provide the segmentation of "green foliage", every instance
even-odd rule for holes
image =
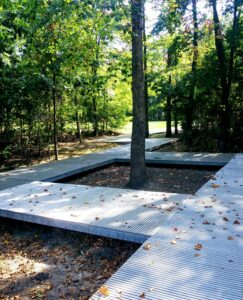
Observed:
[[[124,30],[127,26],[129,16],[127,6],[121,1],[78,1],[58,0],[54,1],[42,0],[18,0],[14,1],[1,2],[0,9],[0,127],[0,149],[7,149],[11,145],[17,145],[13,148],[24,156],[25,150],[37,145],[40,149],[53,143],[53,117],[54,111],[53,92],[56,98],[56,107],[57,128],[59,137],[77,132],[77,117],[78,115],[81,131],[93,131],[96,124],[99,131],[109,130],[121,126],[126,121],[126,114],[131,108],[131,96],[129,84],[123,82],[128,73],[127,52],[116,47],[116,40],[123,39]],[[6,156],[6,150],[2,151],[2,156]],[[124,75],[120,71],[124,69]]]

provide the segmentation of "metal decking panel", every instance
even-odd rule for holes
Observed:
[[[139,299],[162,300],[243,300],[243,223],[242,219],[243,207],[243,192],[241,184],[243,161],[243,155],[237,155],[236,159],[232,159],[229,164],[217,173],[215,177],[220,177],[220,180],[213,180],[205,184],[196,194],[183,201],[181,206],[175,209],[173,216],[165,222],[155,235],[145,242],[139,249],[105,284],[110,294],[105,299],[116,299],[131,300]],[[99,291],[92,296],[91,300],[104,299]],[[235,184],[223,184],[230,176]],[[200,250],[194,249],[198,243],[202,245]]]
[[[227,253],[225,254],[220,251],[216,251],[210,250],[209,253],[202,251],[201,255],[196,257],[194,248],[186,243],[178,245],[164,245],[160,239],[152,237],[145,244],[151,243],[151,250],[144,250],[142,246],[118,271],[106,284],[110,294],[106,299],[122,299],[126,300],[141,299],[143,294],[145,299],[162,300],[166,299],[209,300],[213,300],[234,299],[241,300],[243,295],[243,273],[238,267],[239,260],[237,254],[231,256]],[[101,294],[98,292],[90,299],[94,300],[103,299]],[[230,261],[235,258],[235,263]]]
[[[87,233],[116,238],[137,242],[143,242],[157,231],[163,224],[176,210],[188,195],[140,191],[102,187],[93,187],[81,185],[66,184],[42,182],[37,181],[5,190],[0,193],[0,216],[46,225],[69,229]]]

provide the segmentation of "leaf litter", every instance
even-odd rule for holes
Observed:
[[[109,292],[108,288],[104,284],[121,265],[138,249],[139,245],[134,243],[125,242],[106,238],[102,238],[70,231],[17,221],[0,218],[0,299],[9,300],[15,300],[19,299],[23,300],[36,299],[41,300],[48,299],[65,299],[84,300],[89,299],[98,289],[103,296],[107,296]]]

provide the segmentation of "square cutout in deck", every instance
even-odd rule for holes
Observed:
[[[211,167],[203,168],[199,166],[195,167],[189,166],[163,166],[151,165],[146,168],[147,176],[147,180],[145,184],[141,189],[152,191],[185,194],[193,194],[204,184],[209,180],[213,178],[216,172],[219,168],[217,167]],[[130,174],[130,166],[122,164],[113,164],[103,168],[97,169],[84,173],[80,173],[74,176],[63,179],[58,182],[94,186],[100,186],[120,188],[127,188]]]

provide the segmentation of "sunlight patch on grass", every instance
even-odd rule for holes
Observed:
[[[156,130],[165,129],[166,127],[166,122],[164,121],[150,121],[149,124],[149,129],[152,130]],[[127,124],[122,128],[118,130],[119,133],[126,134],[131,134],[132,130],[132,122],[130,122]]]

